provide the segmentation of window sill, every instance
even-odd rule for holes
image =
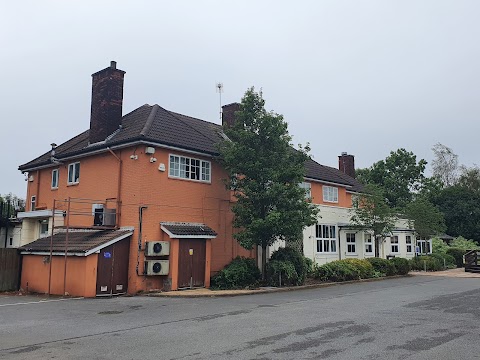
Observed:
[[[190,179],[178,177],[173,176],[169,175],[168,176],[169,179],[185,181],[196,183],[207,184],[211,184],[211,181],[200,180]]]
[[[79,185],[79,182],[75,182],[77,183],[67,183],[67,186],[75,186]]]
[[[58,187],[52,187],[51,190],[53,191],[58,190]]]

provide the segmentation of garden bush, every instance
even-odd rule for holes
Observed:
[[[392,276],[396,274],[396,271],[394,263],[388,260],[380,258],[368,258],[367,261],[371,263],[375,271],[377,271],[382,276]]]
[[[273,260],[282,261],[289,261],[294,266],[297,276],[296,281],[291,285],[301,285],[304,283],[306,276],[308,272],[308,266],[304,256],[297,250],[293,248],[289,247],[281,248],[272,253],[269,261],[275,261]],[[276,265],[277,267],[280,265]]]
[[[351,262],[344,260],[337,260],[318,267],[317,268],[315,274],[315,278],[325,281],[330,281],[337,282],[360,279],[360,269]]]
[[[464,255],[466,251],[464,249],[456,248],[452,248],[449,248],[446,253],[454,258],[456,266],[460,268],[463,267],[464,267],[463,258]]]
[[[267,278],[270,285],[275,286],[289,286],[298,284],[298,274],[293,263],[287,260],[271,260],[267,263],[266,268]]]
[[[440,260],[434,257],[430,256],[419,256],[412,258],[410,261],[410,266],[412,270],[416,270],[423,271],[426,264],[426,270],[429,271],[438,271],[443,269],[443,260],[440,264]]]
[[[433,253],[428,256],[430,256],[438,260],[440,263],[442,269],[446,267],[447,268],[455,268],[456,266],[454,257],[448,254],[444,253]]]
[[[254,259],[241,257],[236,257],[232,262],[225,266],[226,267],[212,277],[211,287],[215,289],[236,289],[257,286],[261,277],[261,273]]]
[[[374,272],[374,268],[372,264],[366,260],[362,259],[346,259],[343,261],[353,264],[359,271],[360,278],[365,279],[373,277]]]
[[[389,260],[394,264],[395,268],[395,274],[398,275],[407,275],[410,270],[410,264],[408,260],[404,258],[396,257]]]
[[[312,259],[305,257],[304,256],[304,261],[306,272],[306,277],[312,276],[315,268],[315,265]]]

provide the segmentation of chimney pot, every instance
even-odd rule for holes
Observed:
[[[110,68],[115,69],[116,69],[116,63],[117,65],[116,61],[111,61],[110,64]]]

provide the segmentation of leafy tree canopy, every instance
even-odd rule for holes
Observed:
[[[291,139],[287,129],[287,125],[282,116],[265,110],[265,102],[261,93],[251,88],[245,93],[240,106],[240,110],[236,112],[234,126],[223,129],[230,140],[223,142],[220,148],[220,160],[230,176],[227,186],[233,190],[237,200],[232,207],[234,215],[234,226],[240,230],[234,235],[243,247],[249,249],[256,245],[262,246],[262,264],[265,271],[266,249],[278,239],[296,239],[304,228],[316,222],[317,208],[305,199],[305,190],[298,186],[304,180],[305,170],[304,163],[308,158],[307,149],[294,150],[291,145]]]
[[[456,183],[458,175],[458,155],[455,154],[452,149],[440,143],[438,143],[433,146],[432,150],[434,153],[434,158],[432,162],[432,168],[433,176],[439,179],[445,188],[446,187],[452,186]]]
[[[427,163],[423,158],[417,162],[416,155],[401,148],[394,152],[392,151],[386,159],[374,163],[370,168],[356,170],[357,179],[364,184],[374,184],[384,188],[387,204],[392,208],[402,208],[412,201],[414,194],[420,191],[424,188],[425,180],[424,171]]]
[[[417,234],[422,237],[428,237],[445,232],[446,228],[444,217],[443,213],[438,210],[432,203],[425,198],[419,197],[405,206],[405,214],[413,223],[413,225]]]
[[[457,186],[448,187],[444,189],[431,199],[444,215],[447,228],[447,233],[452,236],[462,236],[466,238],[473,239],[478,242],[480,239],[480,193],[471,190],[467,188],[456,185]]]
[[[390,235],[394,228],[397,218],[393,209],[389,207],[386,201],[384,190],[377,185],[368,184],[364,188],[364,193],[353,198],[353,206],[351,210],[351,223],[356,227],[371,231],[377,243],[376,249],[378,249],[378,241],[381,240]]]

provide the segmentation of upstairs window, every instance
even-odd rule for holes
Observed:
[[[355,233],[348,233],[347,232],[346,237],[347,253],[350,254],[356,254],[356,242]]]
[[[311,199],[311,183],[305,182],[303,182],[299,184],[300,188],[304,189],[305,191],[305,198],[307,199]]]
[[[68,183],[69,185],[73,184],[77,184],[79,183],[80,167],[80,163],[78,162],[74,163],[72,163],[68,165]]]
[[[211,182],[211,162],[198,159],[175,155],[170,155],[169,160],[169,175],[170,177],[186,179],[205,182]]]
[[[51,188],[54,189],[58,188],[59,172],[59,170],[57,169],[56,169],[52,170]]]
[[[31,211],[35,211],[36,207],[36,196],[34,195],[35,196],[31,196],[31,200],[30,209]]]
[[[399,253],[399,241],[398,236],[393,236],[390,238],[391,248],[391,253]]]
[[[337,187],[327,186],[324,185],[323,188],[323,201],[325,202],[329,202],[338,203],[338,189]]]

